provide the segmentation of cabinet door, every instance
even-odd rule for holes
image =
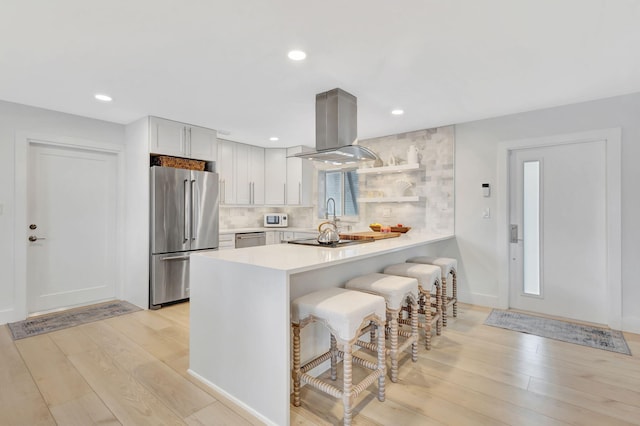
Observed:
[[[150,121],[150,153],[168,155],[180,157],[188,157],[186,134],[186,130],[184,124],[151,116]]]
[[[286,158],[287,166],[287,174],[286,178],[287,186],[287,193],[286,204],[291,205],[312,205],[312,199],[311,201],[313,190],[312,186],[313,172],[313,166],[309,160],[298,158]],[[298,146],[287,149],[287,156],[303,152],[306,147]]]
[[[233,175],[234,171],[234,159],[235,155],[234,142],[223,140],[218,140],[218,154],[217,169],[219,174],[220,190],[220,204],[235,204],[236,202],[235,198],[234,181]]]
[[[282,148],[277,148],[275,149],[265,149],[265,162],[268,171],[265,175],[265,204],[271,204],[280,205],[285,204],[286,188],[286,171],[287,167],[286,158],[286,149]]]
[[[236,204],[246,205],[251,204],[251,185],[249,173],[249,160],[250,146],[245,144],[237,143],[235,146],[234,176],[235,197]]]
[[[276,231],[267,231],[265,232],[266,238],[266,245],[269,245],[279,243],[279,237],[276,241]]]
[[[188,130],[190,154],[190,158],[195,159],[209,161],[216,161],[217,155],[217,131],[201,127],[193,126],[189,126]]]
[[[251,184],[251,204],[257,205],[261,205],[265,204],[265,149],[260,147],[251,146],[249,154],[249,180]]]

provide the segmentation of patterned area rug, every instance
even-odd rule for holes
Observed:
[[[140,308],[125,301],[112,301],[79,308],[38,316],[22,321],[7,324],[13,336],[13,340],[17,340],[74,326],[138,311]]]
[[[623,335],[620,331],[557,320],[534,316],[511,311],[492,310],[484,324],[562,341],[624,354],[632,355]]]

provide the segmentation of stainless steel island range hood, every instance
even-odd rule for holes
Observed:
[[[316,151],[304,152],[293,156],[335,165],[340,165],[380,159],[377,155],[367,148],[357,145],[357,101],[356,97],[341,89],[338,88],[316,95]]]

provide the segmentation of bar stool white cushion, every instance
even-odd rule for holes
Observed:
[[[400,310],[407,296],[412,295],[415,301],[418,299],[418,286],[417,280],[413,278],[391,275],[387,275],[380,273],[373,273],[357,277],[349,281],[345,285],[346,288],[370,293],[378,294],[384,297],[388,308],[392,310]]]
[[[440,267],[442,272],[442,276],[445,277],[450,273],[457,270],[457,260],[453,258],[422,256],[407,259],[407,263],[416,263],[429,264],[436,265]]]
[[[297,324],[310,317],[322,322],[330,329],[337,338],[345,342],[350,342],[358,335],[363,319],[371,315],[384,319],[386,312],[385,299],[379,296],[340,288],[331,288],[318,291],[300,297],[292,301],[291,310],[292,322]]]
[[[407,277],[412,277],[417,279],[420,286],[426,291],[430,291],[431,287],[437,282],[439,282],[441,275],[441,268],[435,265],[415,263],[403,263],[392,265],[384,269],[384,274],[399,275]]]

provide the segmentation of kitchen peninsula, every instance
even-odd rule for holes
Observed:
[[[191,257],[190,373],[237,403],[268,424],[289,425],[290,377],[290,301],[297,297],[323,288],[343,286],[344,282],[359,275],[381,271],[390,264],[402,262],[412,256],[441,254],[454,236],[423,233],[408,233],[400,237],[335,248],[316,247],[287,244],[253,247],[237,250],[202,252]],[[326,331],[320,327],[306,327],[302,336],[303,344],[302,360],[309,359],[314,353],[326,350],[328,339]]]

